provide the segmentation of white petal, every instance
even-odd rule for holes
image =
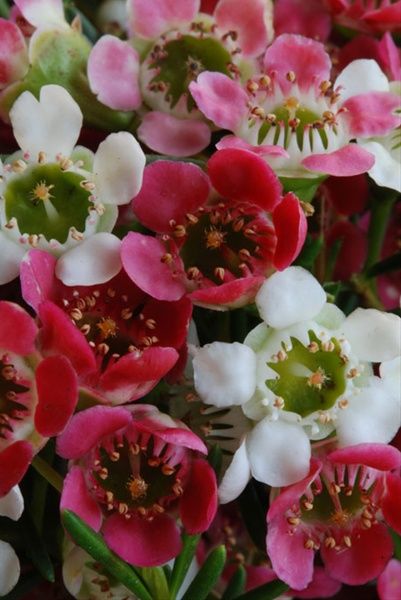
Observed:
[[[349,98],[355,95],[366,93],[373,91],[380,91],[389,92],[389,83],[387,78],[375,60],[369,59],[359,59],[353,61],[344,68],[335,83],[335,88],[342,85],[343,89],[340,91],[341,97],[340,101],[344,102]]]
[[[4,516],[9,518],[15,520],[15,521],[19,519],[24,509],[24,500],[18,485],[16,485],[10,490],[11,491],[0,499],[0,516]]]
[[[28,91],[22,93],[13,105],[10,111],[10,117],[15,138],[23,151],[28,153],[35,158],[40,151],[44,151],[50,160],[54,160],[55,156],[60,153],[64,156],[69,157],[79,136],[82,124],[82,114],[78,105],[68,92],[63,87],[56,85],[46,85],[41,88],[39,101]]]
[[[58,26],[67,27],[67,25],[64,17],[63,4],[61,0],[17,0],[15,3],[21,11],[25,19],[35,27],[43,27]]]
[[[104,283],[108,281],[113,277],[118,274],[122,266],[120,256],[120,250],[121,242],[117,237],[110,233],[101,232],[94,235],[63,255],[58,261],[56,267],[56,275],[64,284],[69,286],[80,285],[94,285]]]
[[[19,275],[19,271],[20,263],[26,252],[27,248],[14,242],[7,237],[4,233],[0,231],[0,254],[1,258],[0,265],[0,285],[10,282]]]
[[[87,563],[89,559],[89,555],[79,547],[68,544],[67,549],[63,551],[64,557],[62,571],[64,585],[72,596],[75,598],[80,598],[79,594],[84,580],[84,575],[85,563]]]
[[[301,267],[289,267],[283,271],[274,273],[261,287],[256,297],[256,304],[261,316],[268,325],[275,328],[283,328],[312,318],[318,314],[326,302],[326,295],[321,285],[309,272]]]
[[[401,395],[401,357],[396,357],[394,360],[386,361],[381,363],[379,371],[384,384],[391,393],[400,397]],[[401,405],[401,398],[400,403]]]
[[[373,166],[368,172],[370,176],[378,186],[386,187],[401,192],[401,174],[400,170],[401,156],[401,147],[399,147],[393,151],[394,156],[381,144],[379,142],[375,141],[358,140],[358,144],[370,152],[375,156],[375,162]]]
[[[255,391],[256,381],[256,357],[251,348],[237,342],[233,343],[214,342],[205,346],[197,351],[193,360],[195,388],[205,403],[220,407],[225,407],[235,405],[240,405],[249,400]]]
[[[94,158],[94,181],[96,185],[96,194],[99,201],[105,204],[114,204],[121,205],[127,203],[139,193],[141,187],[146,158],[137,140],[128,132],[112,133],[100,144]]]
[[[380,362],[390,360],[401,354],[401,318],[396,315],[379,311],[375,309],[366,309],[358,308],[349,315],[344,322],[341,328],[345,336],[350,343],[353,353],[362,361]]]
[[[377,378],[372,378],[371,386],[361,390],[359,394],[349,399],[349,404],[347,408],[337,412],[337,436],[341,447],[362,443],[388,443],[396,434],[401,424],[401,410],[399,398],[390,393],[386,385]]]
[[[263,483],[276,487],[286,486],[296,482],[306,476],[309,470],[311,451],[309,439],[300,425],[286,422],[281,420],[271,421],[267,417],[257,424],[253,430],[247,437],[248,458],[251,466],[251,472],[254,478]]]
[[[320,325],[330,330],[337,329],[341,326],[344,321],[345,317],[344,313],[334,304],[330,303],[326,303],[323,307],[319,314],[315,317],[315,321]]]
[[[219,495],[220,503],[224,504],[233,500],[239,496],[246,486],[250,478],[250,467],[247,455],[246,444],[245,440],[244,440],[234,455],[231,463],[225,473],[219,487]]]
[[[0,596],[5,596],[12,590],[18,581],[20,574],[20,565],[19,560],[13,548],[7,543],[1,540],[0,541]]]

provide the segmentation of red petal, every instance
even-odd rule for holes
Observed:
[[[13,443],[2,451],[0,454],[0,497],[4,496],[10,491],[12,487],[20,482],[27,470],[33,457],[33,448],[31,444],[25,441],[18,441]]]
[[[20,265],[20,274],[22,295],[25,301],[37,311],[40,303],[45,300],[52,299],[52,290],[55,280],[54,274],[56,262],[56,258],[47,252],[39,250],[31,249],[25,256]]]
[[[65,478],[60,503],[60,510],[70,510],[75,513],[92,528],[99,532],[102,522],[102,513],[98,504],[90,494],[86,485],[84,473],[80,467],[73,466]]]
[[[280,270],[284,269],[292,263],[298,255],[304,243],[307,231],[307,220],[297,197],[290,192],[286,194],[281,202],[275,209],[273,213],[273,221],[277,238],[277,244],[273,261],[276,268]]]
[[[365,173],[350,177],[330,177],[324,182],[323,187],[325,193],[337,212],[343,215],[352,215],[363,211],[368,201],[369,193],[368,179]]]
[[[152,318],[157,322],[152,334],[158,338],[158,345],[163,346],[170,346],[175,348],[179,348],[186,342],[188,327],[192,312],[192,304],[189,298],[185,297],[175,302],[166,302],[149,298],[142,312],[143,314],[145,323],[148,318]]]
[[[204,459],[195,459],[192,464],[191,472],[184,491],[180,504],[180,516],[186,530],[189,534],[193,535],[207,530],[215,515],[217,510],[217,485],[215,473],[209,464]]]
[[[18,305],[11,302],[4,301],[0,301],[0,347],[5,350],[21,355],[27,355],[35,351],[35,340],[38,329],[32,317],[22,308]]]
[[[195,305],[213,308],[214,307],[221,307],[238,308],[250,303],[253,301],[260,287],[265,280],[263,276],[253,277],[240,278],[218,286],[196,290],[189,295],[190,298]]]
[[[386,494],[383,499],[381,507],[382,509],[383,515],[387,523],[391,527],[401,536],[401,479],[399,475],[389,474],[386,477]]]
[[[332,452],[328,455],[329,460],[333,462],[350,465],[364,465],[382,471],[387,471],[395,469],[401,466],[401,453],[397,448],[385,444],[375,443],[364,443],[339,449]]]

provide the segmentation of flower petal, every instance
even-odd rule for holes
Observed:
[[[392,154],[379,142],[371,140],[358,140],[358,143],[375,157],[375,162],[368,172],[370,176],[378,186],[386,187],[401,192],[401,178],[399,172],[399,167],[401,160],[401,146],[393,150]]]
[[[0,232],[0,251],[2,259],[0,263],[0,285],[6,284],[16,278],[19,274],[20,263],[26,252],[26,248],[22,245],[17,244],[1,231]]]
[[[180,503],[180,517],[187,533],[191,535],[197,534],[207,530],[215,516],[217,509],[217,486],[215,472],[205,459],[195,459],[192,463],[190,474],[183,493]]]
[[[139,139],[151,149],[159,153],[180,157],[185,157],[197,154],[203,150],[209,145],[211,137],[211,132],[209,126],[202,121],[190,119],[181,119],[169,114],[157,111],[151,111],[144,116],[140,125],[137,131]]]
[[[277,245],[275,251],[273,262],[275,267],[280,270],[284,269],[290,265],[297,257],[304,243],[307,232],[307,222],[305,214],[298,199],[292,192],[286,194],[282,200],[275,208],[273,214],[273,222],[277,239]]]
[[[162,33],[185,24],[189,24],[195,17],[199,9],[200,4],[200,0],[128,0],[127,7],[129,15],[129,22],[131,33],[146,38],[155,38],[161,35]]]
[[[351,143],[335,151],[329,153],[315,154],[308,156],[301,161],[303,166],[310,171],[341,177],[345,177],[357,175],[367,172],[374,164],[375,158],[371,153],[354,143]]]
[[[12,443],[0,452],[0,497],[4,496],[10,492],[13,487],[19,483],[25,474],[29,466],[33,456],[33,448],[31,444],[25,441],[20,440]]]
[[[386,523],[400,535],[401,535],[401,514],[400,510],[401,496],[401,479],[399,473],[398,475],[389,473],[386,477],[386,494],[382,500],[381,507]]]
[[[387,78],[375,60],[369,59],[357,59],[352,62],[343,69],[335,83],[335,88],[340,88],[341,97],[341,101],[345,102],[353,96],[366,93],[372,91],[385,92],[389,92],[389,83]]]
[[[371,443],[367,444],[359,444],[335,450],[328,455],[329,461],[349,465],[358,465],[362,464],[377,470],[386,471],[392,470],[401,466],[401,452],[394,447],[384,444]]]
[[[277,0],[274,4],[274,28],[276,36],[286,33],[300,34],[325,43],[331,32],[331,19],[326,7],[320,0],[309,0],[306,2],[303,0]]]
[[[384,570],[378,578],[377,583],[377,592],[380,600],[391,600],[391,598],[397,599],[397,598],[401,597],[401,562],[393,557],[389,562]]]
[[[14,0],[14,4],[18,7],[25,19],[35,27],[55,26],[66,25],[62,0]]]
[[[39,102],[30,91],[23,92],[14,103],[10,111],[10,120],[12,124],[14,135],[21,149],[35,158],[41,150],[53,161],[58,153],[69,158],[78,139],[82,124],[82,113],[77,103],[65,89],[58,85],[46,85],[41,88]]]
[[[297,590],[306,588],[308,584],[312,581],[313,574],[314,550],[305,548],[305,536],[299,529],[292,535],[288,535],[288,524],[284,518],[280,521],[276,520],[269,524],[267,538],[267,552],[272,564],[274,570],[277,576],[293,588]]]
[[[21,31],[17,25],[5,19],[0,18],[0,90],[5,88],[12,83],[23,78],[29,68],[29,63],[27,49],[24,37]]]
[[[251,477],[250,466],[248,459],[246,447],[246,441],[244,440],[234,454],[231,462],[224,474],[218,490],[219,500],[221,504],[224,504],[230,502],[238,497],[242,493]]]
[[[308,474],[311,451],[309,440],[301,426],[283,421],[270,421],[269,418],[263,418],[253,429],[247,437],[247,448],[252,476],[260,482],[276,487],[287,486],[300,480]]]
[[[31,249],[25,256],[21,263],[20,270],[21,285],[22,295],[24,299],[30,306],[36,310],[41,302],[48,299],[52,299],[52,290],[54,282],[54,274],[56,263],[56,258],[47,252],[39,250]]]
[[[81,519],[96,531],[99,531],[103,519],[100,507],[96,501],[91,495],[87,487],[83,470],[77,466],[73,466],[65,477],[63,487],[60,504],[60,510],[70,510],[77,514]]]
[[[345,319],[342,325],[342,330],[345,336],[351,345],[352,351],[361,361],[378,362],[391,360],[401,355],[401,318],[391,313],[384,312],[374,309],[368,309],[358,308]]]
[[[88,61],[88,76],[90,87],[93,93],[97,95],[99,101],[113,109],[127,111],[138,109],[142,101],[138,82],[139,66],[139,57],[137,51],[127,43],[111,35],[104,35],[97,42],[90,53]],[[118,79],[118,85],[113,84]]]
[[[7,350],[24,356],[35,352],[35,340],[38,330],[34,320],[24,309],[15,303],[4,301],[0,301],[0,347],[2,351]]]
[[[0,596],[5,596],[12,590],[19,580],[20,572],[20,565],[19,560],[13,548],[6,542],[0,540]]]
[[[274,328],[283,328],[315,317],[323,307],[326,301],[326,295],[322,287],[312,274],[301,267],[289,267],[283,271],[275,273],[263,284],[256,297],[256,303],[261,316],[267,324]]]
[[[215,342],[197,350],[193,362],[195,388],[205,403],[220,407],[224,407],[243,404],[251,398],[255,390],[256,384],[256,357],[252,349],[237,342],[231,343]]]
[[[198,77],[196,81],[190,83],[189,89],[199,108],[207,118],[214,122],[218,127],[234,131],[238,128],[242,119],[248,114],[248,96],[239,83],[231,79],[227,76],[221,73],[204,71]]]
[[[16,485],[4,496],[0,500],[0,516],[5,516],[15,521],[19,519],[24,509],[24,499],[21,493],[20,489],[18,485]]]
[[[67,286],[81,285],[87,286],[105,283],[118,274],[121,269],[120,249],[121,245],[120,239],[111,233],[103,232],[99,232],[88,238],[75,247],[64,254],[59,259],[56,266],[56,276]]]
[[[219,0],[214,15],[217,25],[224,31],[230,31],[234,30],[238,35],[238,45],[245,56],[252,56],[256,57],[262,54],[273,36],[273,30],[271,8],[269,4],[264,0],[256,0],[244,3],[242,0]]]
[[[140,191],[146,158],[139,144],[132,134],[125,132],[111,133],[99,146],[95,154],[93,168],[93,177],[96,188],[96,196],[98,201],[105,204],[114,204],[119,205],[126,204]]]
[[[401,104],[401,98],[397,95],[384,92],[372,92],[353,96],[346,101],[343,106],[347,109],[346,118],[352,137],[361,137],[382,136],[401,125],[401,118],[393,113]]]
[[[234,135],[226,135],[217,142],[216,147],[219,150],[227,148],[239,148],[250,151],[258,155],[263,156],[270,156],[274,157],[276,156],[280,157],[289,158],[289,154],[284,148],[280,146],[270,145],[263,145],[263,144],[256,146],[248,143],[244,140]]]
[[[220,285],[207,288],[201,288],[190,293],[189,296],[194,305],[201,306],[207,308],[217,309],[225,307],[230,308],[238,308],[251,303],[254,300],[255,296],[261,285],[266,279],[262,276],[255,277],[250,276],[236,279]]]

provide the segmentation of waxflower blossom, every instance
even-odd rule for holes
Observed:
[[[325,4],[330,12],[335,23],[345,27],[367,33],[377,33],[389,31],[398,32],[401,28],[401,2],[398,0],[381,0],[374,2],[371,0],[366,1],[354,0],[325,0]]]
[[[215,153],[208,163],[208,176],[194,164],[169,161],[157,161],[145,168],[143,188],[133,202],[133,210],[139,220],[148,228],[156,232],[156,238],[131,231],[122,242],[121,257],[126,272],[141,289],[155,297],[164,300],[175,300],[187,294],[195,304],[214,307],[238,307],[250,302],[267,274],[274,269],[283,269],[295,259],[303,244],[306,233],[306,219],[300,203],[292,193],[281,196],[281,184],[265,161],[253,153],[240,149],[226,149]]]
[[[401,454],[396,448],[380,444],[360,444],[318,455],[312,459],[309,473],[303,480],[282,490],[271,504],[267,516],[268,528],[267,539],[267,551],[278,576],[295,589],[304,589],[313,578],[314,551],[319,551],[327,572],[334,579],[350,585],[361,585],[380,575],[393,553],[393,543],[386,524],[400,533],[399,501],[401,497],[401,481],[400,476]]]
[[[1,300],[0,305],[0,497],[6,495],[23,477],[33,457],[47,442],[47,438],[56,435],[63,429],[74,410],[78,399],[77,376],[70,362],[66,357],[55,354],[43,358],[37,349],[38,329],[32,317],[16,304]],[[63,380],[63,387],[59,387],[59,380]],[[58,386],[58,394],[53,393]]]
[[[347,317],[334,305],[326,302],[326,294],[315,278],[301,267],[290,267],[273,275],[263,284],[256,297],[256,303],[264,322],[249,333],[243,344],[215,342],[194,350],[194,370],[195,388],[204,402],[218,406],[241,405],[246,416],[254,422],[253,430],[246,435],[223,478],[220,491],[222,501],[230,501],[241,492],[251,475],[258,480],[277,487],[294,483],[307,475],[311,451],[310,441],[322,440],[331,435],[336,434],[340,446],[369,442],[387,443],[394,437],[400,425],[400,361],[401,317],[371,309],[357,309]],[[379,376],[373,374],[374,363],[380,363]]]
[[[158,411],[156,407],[144,405],[134,405],[127,407],[94,407],[74,415],[63,435],[58,438],[57,451],[63,457],[74,461],[64,483],[60,509],[71,509],[97,531],[101,530],[108,546],[129,563],[140,566],[160,565],[175,557],[181,550],[180,530],[174,517],[178,511],[184,528],[190,534],[199,533],[207,529],[215,514],[217,506],[217,487],[214,472],[205,459],[197,456],[208,453],[203,442],[182,423]],[[82,437],[83,429],[88,433]]]
[[[134,37],[128,43],[110,35],[105,35],[95,45],[88,60],[88,76],[91,88],[101,102],[112,108],[120,110],[134,110],[142,106],[151,109],[142,117],[138,132],[139,138],[149,147],[158,152],[180,156],[187,156],[198,153],[210,143],[210,128],[187,89],[189,84],[204,70],[217,71],[235,79],[253,69],[253,60],[264,52],[272,33],[270,0],[250,0],[245,4],[238,0],[219,0],[214,9],[213,16],[199,13],[200,0],[176,0],[173,5],[167,0],[128,0],[129,26]],[[117,77],[120,84],[113,85]]]
[[[202,72],[189,87],[201,111],[218,126],[233,131],[235,135],[223,138],[218,144],[218,148],[233,146],[247,147],[263,155],[281,177],[315,177],[316,173],[340,176],[350,176],[365,172],[374,165],[374,156],[354,143],[353,139],[385,135],[400,124],[400,118],[392,113],[401,104],[398,96],[391,93],[388,80],[374,60],[356,60],[345,68],[333,84],[330,80],[331,61],[322,44],[302,36],[283,34],[277,38],[266,51],[263,62],[264,70],[259,75],[251,77],[245,86],[221,73]],[[272,153],[272,148],[281,149],[281,155]]]
[[[186,338],[192,307],[189,299],[183,298],[175,302],[165,302],[154,299],[138,288],[129,278],[123,269],[103,284],[65,286],[56,274],[59,261],[53,256],[40,250],[30,250],[21,264],[21,282],[23,297],[36,311],[42,323],[40,343],[47,351],[67,356],[77,371],[81,391],[87,400],[91,398],[93,402],[119,404],[135,400],[146,394],[175,366],[181,355],[185,361],[186,349]]]
[[[1,166],[0,201],[0,248],[2,259],[0,266],[0,283],[6,283],[17,276],[21,259],[30,248],[39,248],[58,256],[72,250],[78,265],[89,252],[105,252],[119,243],[116,237],[108,233],[114,227],[118,214],[118,205],[127,204],[140,189],[145,158],[140,146],[132,135],[126,132],[111,134],[101,143],[95,155],[87,149],[75,146],[82,125],[82,114],[77,104],[64,88],[54,85],[41,87],[39,102],[30,92],[24,92],[13,105],[10,114],[14,135],[22,150],[13,155]],[[90,247],[83,244],[79,250],[77,246],[91,237]]]

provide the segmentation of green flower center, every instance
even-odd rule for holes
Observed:
[[[63,171],[58,164],[48,164],[30,167],[9,182],[4,193],[6,220],[16,219],[21,234],[42,235],[48,240],[54,239],[62,243],[66,242],[71,228],[75,228],[79,232],[84,232],[85,224],[91,204],[89,197],[90,193],[81,186],[84,177],[73,172]]]
[[[283,343],[283,349],[275,356],[276,362],[269,362],[268,366],[278,374],[277,379],[267,379],[266,386],[284,403],[282,408],[305,417],[316,411],[326,411],[333,407],[337,399],[344,393],[346,386],[345,370],[346,366],[339,342],[334,338],[327,342],[320,341],[311,330],[309,334],[310,343],[306,348],[297,338],[291,338],[292,348],[287,352]]]

